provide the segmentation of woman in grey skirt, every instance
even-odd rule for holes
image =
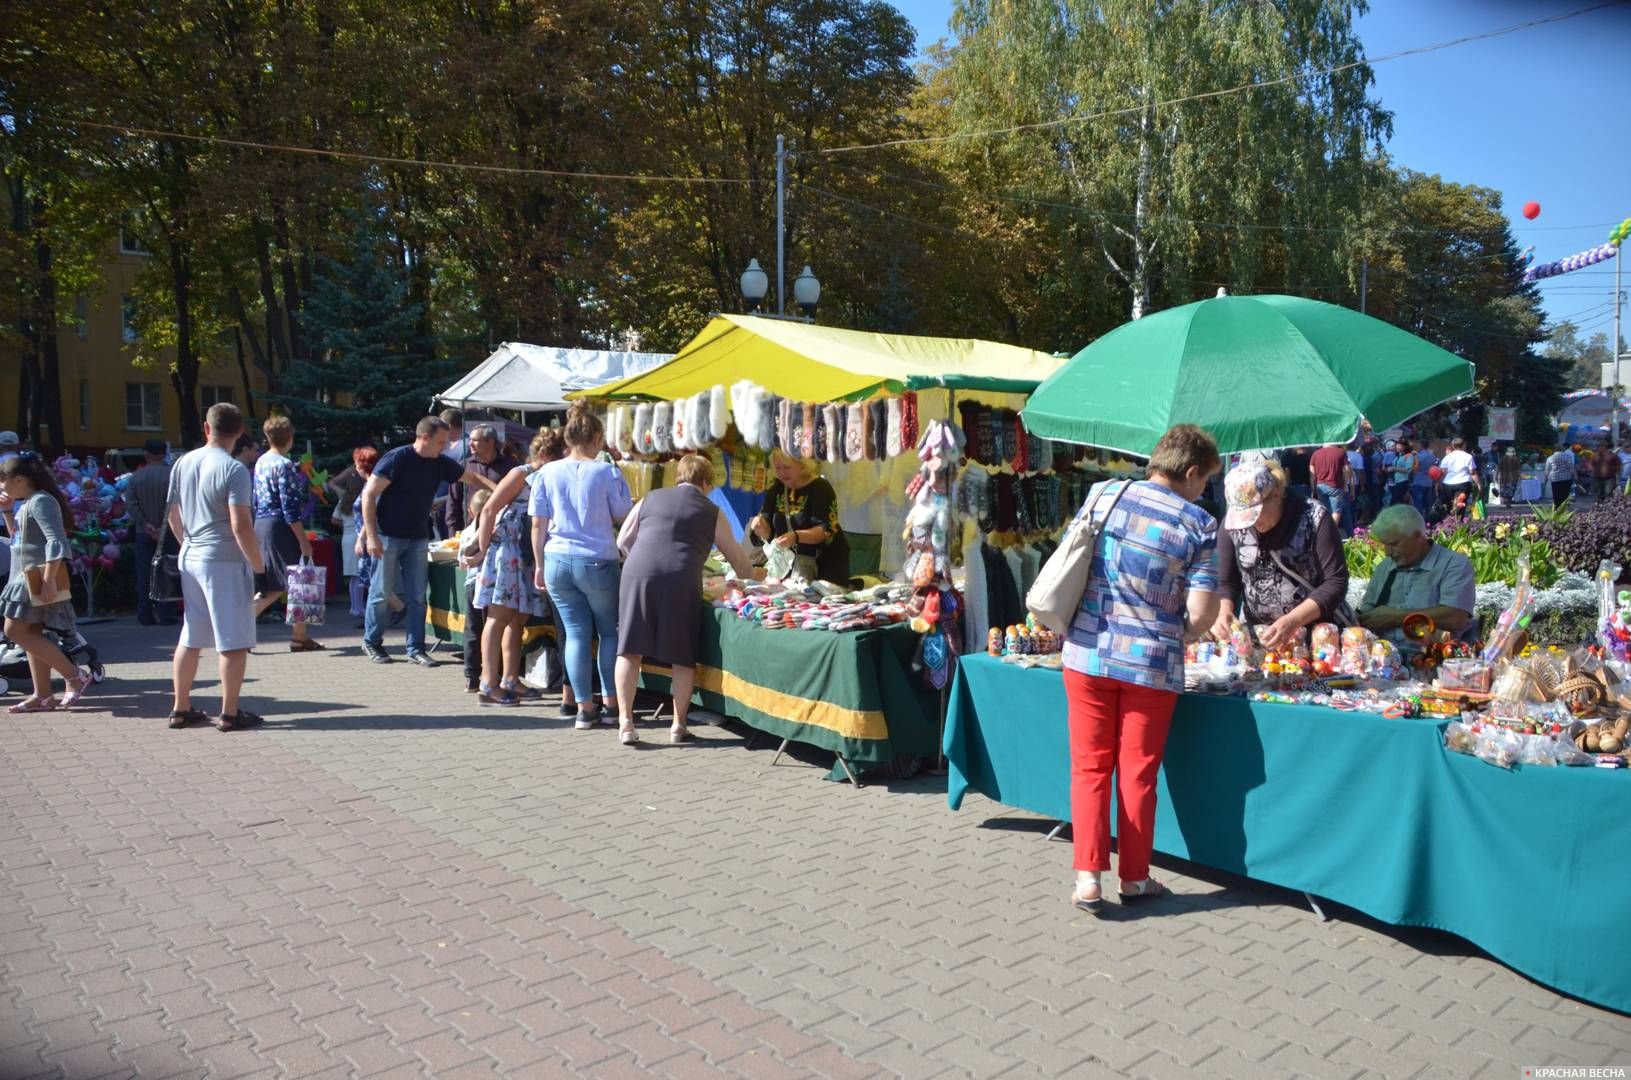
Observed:
[[[617,544],[627,559],[620,582],[616,679],[620,716],[620,741],[627,746],[638,742],[632,714],[637,680],[645,657],[670,666],[675,718],[669,735],[676,744],[690,738],[686,723],[695,677],[695,656],[702,615],[702,569],[710,549],[717,546],[741,579],[752,576],[751,563],[722,510],[707,497],[714,485],[714,468],[707,458],[692,453],[677,463],[677,487],[654,490],[634,508],[622,528]]]
[[[0,595],[6,637],[27,653],[34,693],[7,710],[12,713],[52,711],[74,705],[93,682],[89,673],[80,670],[43,631],[48,628],[64,636],[74,633],[74,614],[65,569],[70,558],[69,533],[73,520],[71,509],[52,472],[34,452],[25,452],[0,462],[0,512],[11,536],[12,560],[10,579]],[[60,702],[51,694],[52,671],[63,675],[66,692]]]

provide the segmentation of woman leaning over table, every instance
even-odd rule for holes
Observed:
[[[1104,905],[1100,873],[1109,869],[1111,782],[1115,775],[1121,902],[1158,898],[1166,888],[1149,875],[1156,803],[1155,785],[1172,716],[1183,686],[1184,641],[1210,629],[1217,615],[1219,580],[1215,519],[1193,503],[1222,465],[1214,440],[1194,425],[1177,425],[1164,434],[1153,451],[1144,481],[1097,484],[1083,509],[1105,520],[1080,604],[1063,651],[1072,763],[1071,803],[1077,879],[1071,902],[1096,915]]]
[[[624,523],[617,543],[627,559],[620,586],[617,692],[621,705],[620,740],[627,746],[638,742],[631,711],[642,662],[648,658],[670,667],[675,716],[669,740],[677,744],[690,738],[686,724],[694,682],[696,650],[703,616],[702,569],[710,550],[717,546],[741,579],[751,577],[751,565],[725,513],[707,497],[714,486],[714,468],[707,458],[691,453],[677,464],[677,487],[654,490],[637,505]]]
[[[1259,643],[1266,649],[1282,649],[1297,640],[1302,629],[1314,623],[1331,620],[1345,602],[1349,578],[1342,541],[1327,508],[1318,501],[1300,498],[1288,490],[1287,475],[1273,462],[1235,467],[1225,480],[1225,501],[1228,509],[1218,543],[1222,590],[1219,611],[1212,633],[1219,640],[1228,640],[1231,620],[1236,616],[1259,629]]]
[[[604,446],[604,425],[583,400],[572,404],[564,429],[569,456],[544,466],[533,485],[531,497],[532,539],[537,559],[536,583],[546,591],[567,634],[562,659],[579,708],[575,728],[585,731],[601,723],[604,712],[614,710],[618,602],[620,571],[615,527],[631,510],[632,498],[618,467],[597,457]],[[591,670],[597,667],[605,696],[602,710],[592,707]],[[598,637],[595,663],[590,655]]]

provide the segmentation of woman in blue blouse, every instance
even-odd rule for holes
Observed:
[[[253,506],[257,539],[265,556],[265,572],[261,577],[255,612],[258,617],[287,592],[288,567],[312,558],[313,548],[304,524],[310,504],[308,480],[288,456],[294,440],[294,427],[286,416],[273,416],[262,426],[269,450],[257,460],[254,467]],[[289,650],[296,653],[322,650],[325,646],[310,638],[306,622],[295,622]]]

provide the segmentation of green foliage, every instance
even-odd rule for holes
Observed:
[[[321,438],[325,446],[343,448],[369,443],[388,445],[402,440],[427,410],[431,397],[454,377],[450,364],[432,361],[429,343],[418,333],[423,307],[411,300],[404,272],[393,260],[377,221],[357,214],[347,254],[323,261],[305,301],[301,327],[318,359],[296,362],[285,372],[280,391],[269,400],[287,411],[302,433]]]
[[[1539,589],[1555,584],[1562,571],[1549,543],[1525,534],[1521,529],[1513,536],[1508,525],[1489,532],[1474,524],[1460,524],[1437,532],[1433,539],[1440,545],[1468,557],[1474,567],[1476,584],[1502,583],[1513,586],[1517,582],[1519,563],[1525,557],[1529,560],[1531,581]],[[1344,542],[1344,553],[1351,580],[1370,579],[1385,556],[1381,546],[1367,535],[1357,535]]]
[[[1574,518],[1576,513],[1569,505],[1568,499],[1562,505],[1556,506],[1528,504],[1529,513],[1536,522],[1561,528],[1568,525]]]

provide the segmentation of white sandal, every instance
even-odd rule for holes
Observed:
[[[632,722],[626,725],[620,724],[618,735],[620,744],[627,746],[639,744],[640,739],[639,734]]]
[[[669,734],[671,744],[679,744],[690,741],[695,738],[686,726],[676,725],[671,727]]]

